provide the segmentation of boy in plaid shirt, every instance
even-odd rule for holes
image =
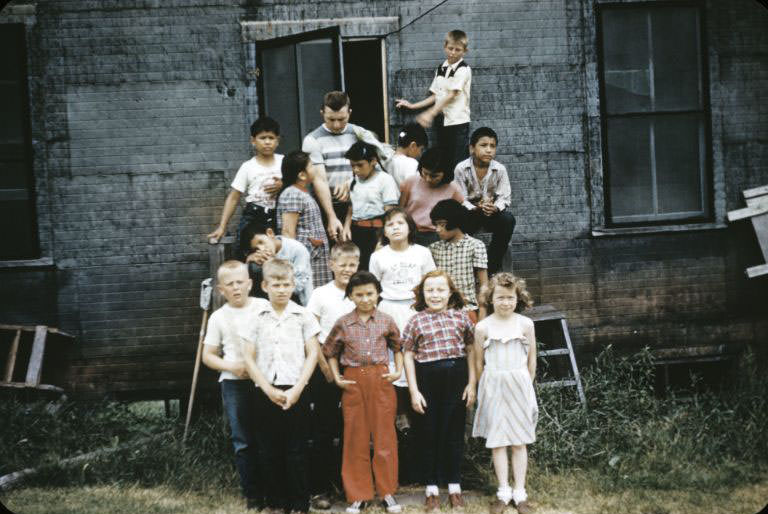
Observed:
[[[444,270],[451,276],[457,288],[464,297],[466,303],[465,308],[473,322],[484,317],[484,309],[480,308],[478,313],[478,296],[488,279],[488,262],[486,249],[483,242],[464,233],[462,225],[468,217],[467,209],[454,199],[440,200],[430,212],[430,216],[440,240],[430,245],[430,249],[437,268]]]
[[[342,389],[342,409],[344,417],[344,434],[342,470],[342,480],[347,498],[350,503],[346,513],[358,514],[363,507],[363,503],[373,498],[372,470],[377,491],[388,513],[397,513],[403,510],[393,497],[397,487],[398,458],[395,428],[396,398],[393,383],[402,373],[403,357],[400,351],[400,333],[393,318],[377,309],[381,286],[374,275],[366,271],[359,271],[350,278],[345,293],[355,303],[355,310],[338,319],[325,340],[323,350],[333,374],[335,383]],[[389,360],[388,348],[395,352],[396,369],[390,373],[388,366]],[[373,440],[373,462],[371,467],[370,452],[370,441]],[[344,367],[344,375],[339,373],[339,363]]]

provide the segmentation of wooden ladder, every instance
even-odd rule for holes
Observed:
[[[730,223],[739,220],[748,218],[751,220],[765,263],[747,268],[746,271],[748,278],[752,278],[763,275],[768,274],[768,185],[745,190],[744,189],[743,194],[747,207],[728,212],[727,216]]]
[[[17,388],[15,389],[30,388],[47,391],[62,393],[64,389],[53,385],[41,384],[44,356],[48,334],[56,334],[74,339],[74,336],[55,328],[43,325],[29,326],[0,324],[0,331],[6,331],[15,332],[13,339],[9,347],[2,380],[0,380],[0,387]],[[34,332],[24,382],[14,382],[13,378],[20,347],[22,343],[22,332]]]
[[[543,359],[559,356],[568,356],[570,363],[572,376],[565,378],[540,382],[541,387],[575,387],[581,404],[586,407],[586,400],[569,332],[565,315],[548,304],[533,307],[522,313],[534,321],[537,339],[542,341],[549,348],[538,352],[538,358]],[[558,346],[564,343],[565,347]]]

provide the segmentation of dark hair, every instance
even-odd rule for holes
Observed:
[[[243,262],[251,252],[250,244],[254,236],[266,234],[267,229],[275,230],[275,227],[271,224],[256,221],[252,221],[243,229],[240,235],[239,248],[239,254],[235,256]]]
[[[446,220],[446,230],[452,230],[458,227],[463,231],[469,218],[469,211],[461,203],[454,199],[445,199],[437,202],[430,212],[430,218],[433,224],[440,220]]]
[[[330,91],[324,95],[323,102],[322,110],[327,107],[334,111],[339,111],[345,106],[351,108],[351,104],[350,99],[346,92],[338,91]]]
[[[412,122],[405,125],[402,130],[398,134],[398,141],[397,143],[398,147],[407,147],[412,142],[416,143],[419,146],[428,146],[428,137],[425,129],[417,123]]]
[[[361,141],[357,141],[348,149],[344,156],[347,159],[351,161],[358,161],[362,160],[371,161],[378,158],[377,149],[374,145]]]
[[[470,137],[470,145],[474,146],[478,142],[480,138],[484,137],[488,137],[493,138],[497,145],[498,143],[498,137],[496,132],[492,129],[488,127],[480,127],[473,132]]]
[[[517,303],[514,312],[518,313],[532,306],[534,302],[531,295],[527,289],[525,280],[514,275],[508,272],[499,272],[492,276],[480,296],[480,303],[485,306],[487,315],[494,313],[494,307],[492,302],[494,290],[498,287],[503,287],[515,290],[517,297]]]
[[[426,150],[421,157],[419,161],[418,168],[419,174],[424,169],[428,170],[433,173],[443,173],[443,176],[439,184],[447,184],[453,181],[454,177],[454,170],[449,161],[446,157],[444,152],[438,147],[433,147]]]
[[[280,135],[280,127],[278,122],[272,118],[267,116],[259,118],[251,124],[250,131],[251,137],[256,137],[258,133],[265,132],[271,132],[278,136]]]
[[[450,275],[444,270],[440,269],[436,269],[425,274],[419,284],[413,290],[415,298],[415,302],[413,305],[414,310],[418,312],[425,310],[427,306],[424,294],[424,285],[427,279],[438,277],[444,277],[451,292],[449,298],[447,308],[456,309],[462,309],[466,303],[462,294],[456,287]]]
[[[302,151],[297,150],[289,153],[282,159],[281,170],[283,186],[283,190],[292,185],[297,181],[299,173],[306,170],[310,160],[309,156],[310,155]]]
[[[368,271],[362,270],[354,273],[350,278],[345,290],[345,296],[349,298],[354,288],[360,286],[370,284],[374,284],[378,294],[381,295],[382,287],[377,277]]]
[[[402,215],[405,219],[409,229],[408,238],[409,244],[414,244],[416,229],[416,225],[412,217],[400,206],[395,206],[386,212],[383,217],[383,224],[386,225],[386,223],[396,215]],[[390,243],[384,232],[384,228],[382,226],[381,235],[381,242],[382,246],[388,245]]]

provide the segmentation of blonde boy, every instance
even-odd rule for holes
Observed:
[[[314,496],[312,505],[315,509],[330,509],[330,495],[339,486],[340,468],[341,412],[339,408],[341,397],[341,390],[335,386],[333,374],[322,352],[318,356],[318,367],[315,371],[310,382],[310,393],[313,406],[312,426],[313,436],[313,443],[311,459],[310,484]],[[333,273],[334,279],[313,291],[306,308],[319,320],[320,327],[319,342],[323,344],[335,322],[342,316],[354,310],[355,305],[344,293],[350,278],[358,269],[360,258],[359,248],[350,241],[335,244],[331,250],[329,265]]]
[[[242,492],[246,499],[248,509],[261,509],[264,505],[264,486],[260,473],[256,435],[257,419],[251,407],[259,392],[249,378],[241,351],[241,341],[253,331],[258,308],[256,299],[248,296],[252,285],[246,265],[238,261],[231,260],[223,262],[217,272],[217,287],[227,303],[213,313],[209,321],[203,349],[203,363],[210,368],[221,372],[219,379],[222,401],[231,429],[231,436]]]
[[[415,104],[401,98],[396,101],[396,106],[414,110],[429,107],[416,118],[417,123],[429,128],[435,120],[437,135],[437,142],[449,166],[453,168],[455,164],[468,156],[468,141],[470,118],[470,95],[472,74],[469,66],[463,59],[468,49],[468,38],[466,33],[460,30],[453,30],[448,32],[444,41],[444,52],[447,59],[436,69],[435,76],[429,89],[431,95]],[[442,119],[436,120],[437,115],[442,115]]]
[[[243,352],[248,373],[260,391],[252,407],[258,421],[257,436],[260,452],[260,461],[266,496],[266,506],[269,510],[307,512],[309,508],[309,492],[307,484],[306,443],[309,433],[310,408],[308,395],[303,393],[317,362],[319,326],[315,317],[303,307],[290,300],[294,287],[293,270],[289,261],[274,258],[264,262],[262,287],[270,300],[256,299],[258,309],[255,319],[255,329],[251,333]]]

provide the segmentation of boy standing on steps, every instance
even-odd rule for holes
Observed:
[[[470,139],[470,158],[458,163],[454,171],[454,182],[466,199],[464,204],[470,211],[469,233],[473,233],[483,227],[492,233],[492,237],[488,252],[488,275],[491,276],[501,270],[503,258],[507,250],[516,222],[515,217],[507,209],[511,203],[511,186],[505,166],[495,160],[498,141],[498,137],[495,131],[487,127],[480,127],[473,132]]]
[[[470,95],[472,74],[471,69],[463,58],[468,49],[468,38],[466,32],[459,30],[451,30],[446,36],[444,43],[445,61],[438,67],[429,90],[431,95],[415,104],[401,98],[396,101],[396,107],[402,107],[413,110],[432,106],[417,117],[416,121],[424,127],[429,127],[435,122],[437,134],[437,143],[451,168],[467,156],[467,143],[470,121]]]
[[[262,288],[267,292],[269,300],[255,299],[258,307],[254,322],[255,327],[243,348],[243,355],[249,375],[260,391],[251,407],[258,422],[256,431],[260,453],[260,462],[266,498],[267,513],[285,512],[306,513],[309,509],[309,496],[307,464],[307,447],[310,411],[308,394],[303,393],[317,364],[319,327],[316,318],[304,308],[290,300],[294,287],[292,266],[288,261],[274,258],[264,262]]]
[[[218,227],[206,237],[210,240],[217,241],[225,235],[228,223],[239,203],[242,195],[246,194],[246,205],[243,210],[234,241],[233,255],[240,260],[246,256],[242,253],[247,247],[247,243],[242,243],[242,232],[249,224],[254,223],[274,227],[276,194],[281,190],[281,166],[283,155],[274,153],[280,141],[280,126],[273,118],[261,117],[250,126],[251,144],[256,155],[241,165],[231,185],[231,189],[225,201]]]

